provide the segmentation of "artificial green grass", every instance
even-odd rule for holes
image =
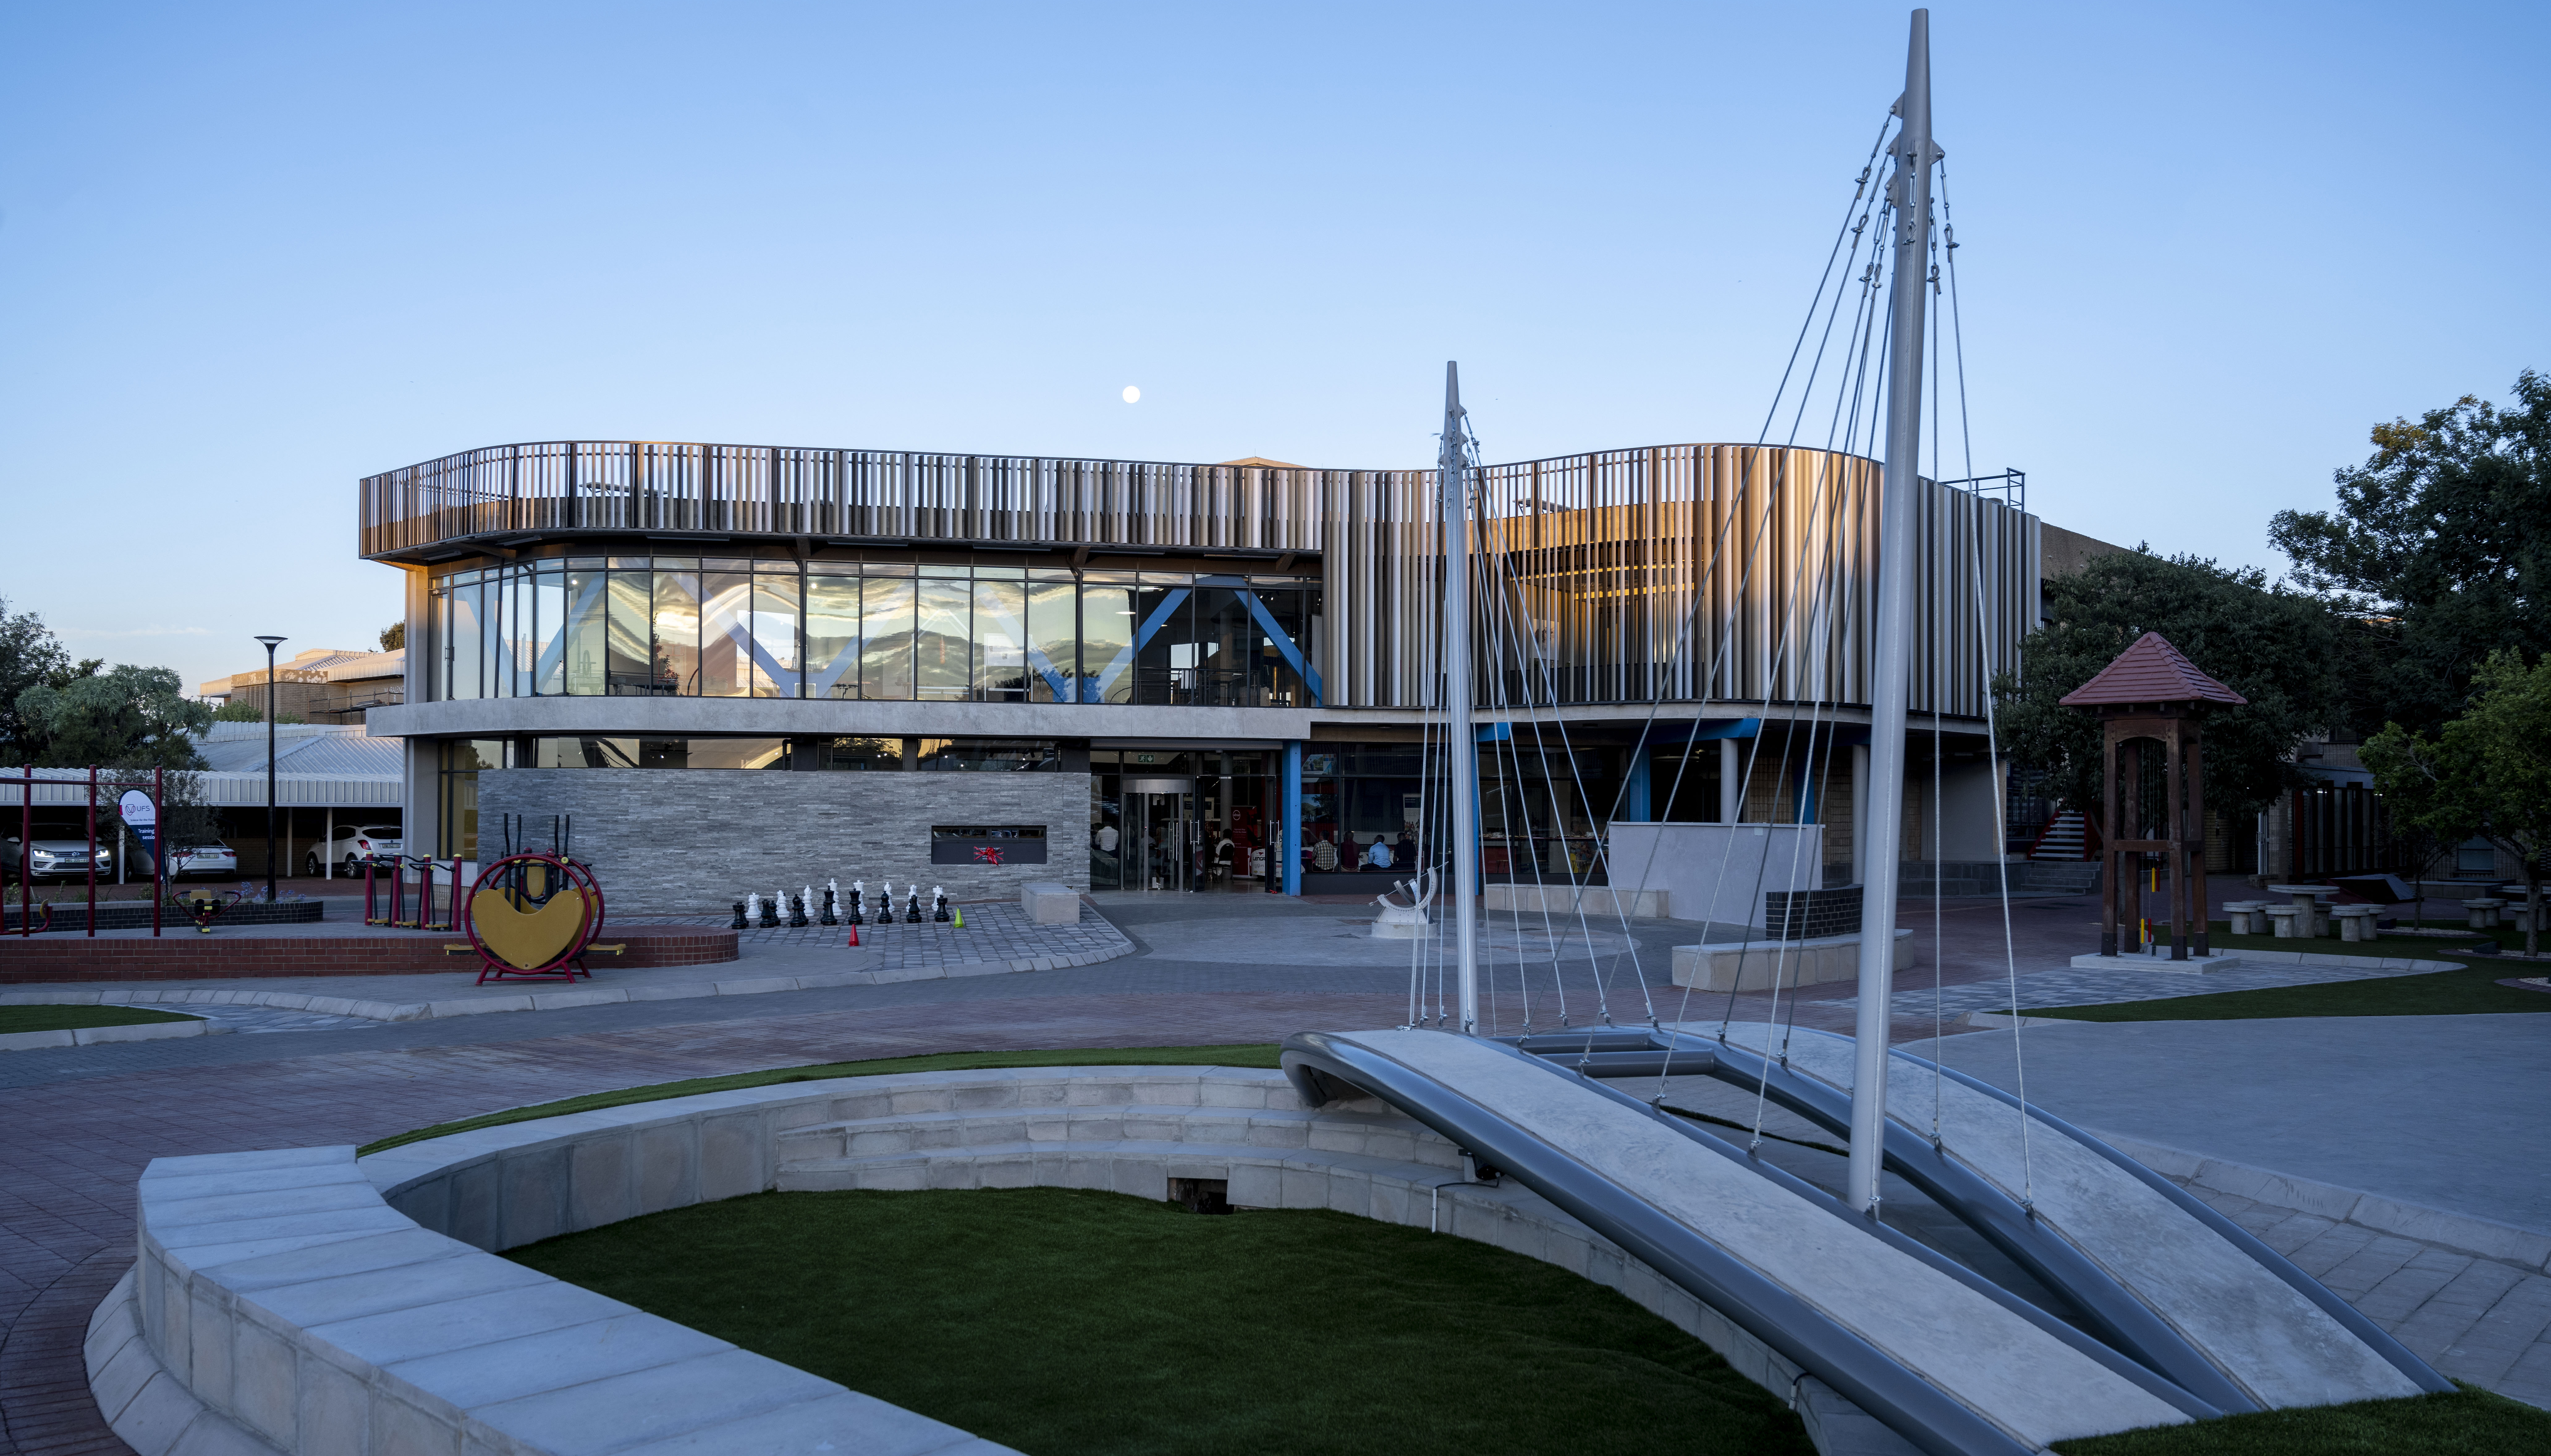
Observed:
[[[548,1117],[662,1099],[787,1083],[859,1076],[919,1072],[1066,1066],[1193,1065],[1275,1069],[1280,1066],[1280,1048],[1274,1043],[1206,1046],[963,1052],[810,1065],[634,1087],[517,1107],[416,1129],[376,1140],[357,1149],[359,1156],[430,1138]]]
[[[0,1006],[0,1034],[85,1028],[92,1027],[200,1020],[205,1018],[144,1008],[115,1005],[41,1004]]]
[[[2470,969],[2293,987],[2089,1005],[2025,1008],[2026,1015],[2099,1022],[2351,1016],[2551,1012],[2551,993],[2496,985],[2499,980],[2541,974],[2551,969],[2540,963],[2472,956],[2458,949],[2472,943],[2397,937],[2371,944],[2229,935],[2218,929],[2209,934],[2209,948],[2216,951],[2262,950],[2388,956],[2460,962]],[[2472,939],[2492,938],[2520,949],[2520,932],[2471,931]]]
[[[2551,1449],[2551,1412],[2467,1385],[2457,1393],[2240,1414],[2185,1425],[2160,1427],[2055,1442],[2052,1449],[2066,1456],[2537,1456]]]
[[[671,1210],[513,1250],[507,1258],[1035,1456],[1263,1453],[1473,1456],[1485,1452],[1810,1456],[1802,1426],[1780,1400],[1745,1380],[1696,1340],[1616,1293],[1546,1263],[1469,1240],[1316,1209],[1199,1216],[1174,1205],[1084,1190],[763,1194]]]

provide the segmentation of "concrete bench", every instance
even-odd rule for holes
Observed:
[[[1852,981],[1857,976],[1860,936],[1855,934],[1795,941],[1717,942],[1674,947],[1671,976],[1676,985],[1710,991],[1745,991],[1770,989],[1777,984],[1785,988]],[[1895,930],[1891,969],[1901,972],[1911,968],[1912,930]]]
[[[2334,906],[2328,913],[2338,928],[2340,940],[2348,942],[2372,941],[2378,938],[2376,921],[2383,907],[2371,904]]]
[[[2467,911],[2469,929],[2495,928],[2500,922],[2500,913],[2507,903],[2503,900],[2492,897],[2478,897],[2461,900],[2461,904]]]
[[[2263,914],[2268,902],[2260,901],[2227,901],[2224,906],[2228,919],[2230,933],[2246,935],[2263,933],[2266,928]]]
[[[2266,905],[2261,912],[2269,919],[2275,938],[2308,938],[2309,923],[2298,906],[2287,905]]]
[[[1078,893],[1059,882],[1030,882],[1022,886],[1022,907],[1032,924],[1065,925],[1079,923],[1081,903]]]

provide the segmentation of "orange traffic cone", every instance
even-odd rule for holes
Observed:
[[[846,946],[855,948],[860,946],[859,929],[855,926],[850,928]]]

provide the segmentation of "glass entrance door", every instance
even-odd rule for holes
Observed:
[[[1197,859],[1202,847],[1202,825],[1196,814],[1193,779],[1141,778],[1129,775],[1123,780],[1121,856],[1124,888],[1176,892],[1197,887]]]

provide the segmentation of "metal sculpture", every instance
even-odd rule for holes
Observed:
[[[474,951],[483,962],[478,982],[525,980],[565,981],[592,977],[582,960],[589,953],[621,953],[625,946],[595,944],[605,918],[604,896],[589,869],[577,862],[538,852],[510,855],[486,867],[460,903],[459,917],[469,944],[446,947],[447,951]]]

